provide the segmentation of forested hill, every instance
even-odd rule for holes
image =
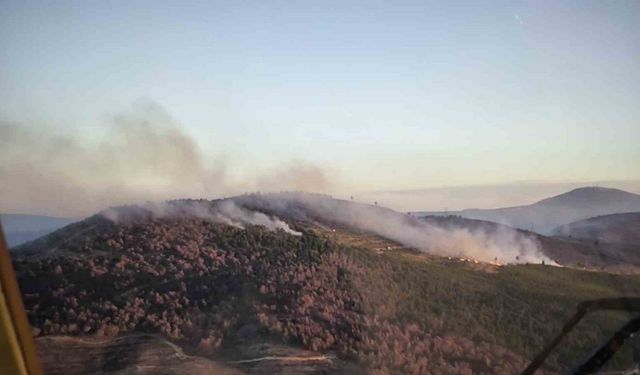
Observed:
[[[55,335],[109,337],[139,333],[158,334],[183,348],[187,354],[226,361],[241,359],[239,348],[256,343],[278,343],[334,355],[367,373],[462,374],[512,374],[519,371],[562,326],[580,300],[640,293],[640,278],[538,265],[521,265],[478,269],[475,264],[426,256],[403,247],[381,252],[368,247],[367,242],[350,246],[334,235],[308,226],[308,221],[288,220],[271,229],[263,225],[216,222],[184,213],[177,215],[136,215],[134,219],[113,221],[99,216],[71,225],[22,249],[35,254],[14,262],[30,320],[38,337]],[[577,330],[547,364],[547,371],[555,372],[583,358],[621,323],[622,316],[609,315],[588,321],[589,329]],[[51,256],[36,256],[38,247]],[[280,223],[263,211],[272,221],[266,223]],[[351,232],[352,237],[364,235],[360,232]],[[265,219],[258,215],[251,220]]]
[[[626,213],[599,216],[575,222],[565,225],[559,227],[554,230],[555,235],[587,240],[614,243],[634,245],[640,246],[640,212],[630,212]]]

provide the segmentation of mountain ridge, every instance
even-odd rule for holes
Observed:
[[[602,242],[636,245],[640,245],[640,212],[629,212],[598,216],[570,223],[556,228],[553,233],[554,235]]]
[[[582,187],[551,197],[543,199],[528,205],[524,205],[492,209],[469,209],[447,212],[415,212],[419,216],[450,214],[472,219],[486,220],[508,225],[521,229],[530,230],[542,234],[551,234],[556,227],[575,221],[608,214],[636,211],[640,211],[640,195],[618,189],[599,187]]]

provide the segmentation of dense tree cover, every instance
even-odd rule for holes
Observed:
[[[633,275],[618,275],[594,272],[585,272],[567,268],[537,265],[523,265],[499,267],[490,272],[478,272],[475,264],[445,261],[420,263],[400,251],[377,255],[370,252],[346,249],[366,270],[357,277],[361,285],[356,288],[363,294],[365,311],[375,311],[384,316],[423,324],[429,328],[438,327],[444,331],[464,336],[476,343],[491,342],[507,348],[528,358],[532,357],[561,330],[563,324],[570,318],[579,302],[598,298],[628,296],[638,296],[640,292],[640,277]],[[601,312],[588,317],[569,335],[548,361],[551,368],[564,368],[584,359],[631,316],[627,314]],[[610,365],[629,365],[631,347],[626,347],[623,355],[616,356]]]
[[[83,229],[83,233],[54,244],[66,256],[15,262],[30,319],[38,335],[68,334],[112,336],[134,331],[159,333],[201,354],[214,354],[232,342],[238,331],[250,324],[261,326],[261,333],[318,351],[334,351],[341,357],[355,360],[372,373],[445,374],[512,374],[523,368],[526,362],[559,327],[578,300],[614,294],[618,282],[626,285],[629,290],[640,290],[637,279],[541,267],[509,267],[493,275],[467,269],[461,266],[412,262],[400,254],[376,254],[365,249],[341,247],[307,230],[300,237],[256,227],[241,229],[197,219],[175,218],[137,220],[119,224],[101,221]],[[613,323],[610,319],[572,338],[572,344],[553,359],[550,369],[569,364],[578,349],[594,344]]]

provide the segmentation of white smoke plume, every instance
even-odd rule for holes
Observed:
[[[214,216],[224,221],[228,220],[241,226],[244,224],[253,225],[260,225],[272,230],[282,230],[290,234],[298,236],[302,233],[292,230],[288,225],[288,224],[276,217],[270,217],[263,213],[249,210],[239,207],[231,200],[226,200],[215,206],[218,210]]]
[[[250,195],[234,198],[238,204],[259,209],[271,210],[280,216],[303,220],[317,220],[350,226],[362,230],[374,233],[407,246],[435,255],[468,258],[488,262],[497,260],[501,263],[539,263],[543,261],[549,264],[556,264],[543,254],[536,238],[508,227],[497,226],[492,230],[481,228],[449,227],[438,225],[385,208],[334,199],[323,195],[299,193],[280,193],[282,194]]]
[[[85,139],[80,136],[61,136],[0,122],[0,211],[76,216],[86,215],[103,207],[147,200],[158,201],[183,197],[209,198],[234,194],[244,191],[281,191],[288,190],[327,191],[332,184],[324,170],[312,164],[301,162],[259,173],[249,171],[247,180],[239,181],[229,178],[230,160],[223,158],[208,159],[199,149],[197,144],[163,108],[154,103],[136,103],[132,109],[112,118],[105,130],[105,137],[98,141]],[[541,254],[536,240],[519,232],[499,228],[494,231],[464,228],[445,228],[383,208],[330,199],[319,195],[286,193],[282,194],[245,196],[219,202],[212,211],[211,204],[190,204],[188,214],[241,227],[248,225],[262,225],[273,230],[280,229],[295,235],[300,235],[279,219],[260,212],[261,206],[284,218],[295,218],[308,215],[368,231],[426,252],[447,256],[467,257],[487,261],[498,260],[504,263],[517,259],[522,262],[550,261]],[[159,217],[176,214],[176,204],[153,204],[151,209],[146,205],[147,212]],[[118,210],[107,210],[102,214],[115,220],[123,213]]]
[[[287,223],[276,217],[272,217],[260,212],[250,210],[239,206],[232,200],[224,200],[211,202],[204,200],[186,200],[179,201],[156,203],[148,202],[142,205],[110,208],[99,212],[102,216],[114,222],[124,222],[150,218],[189,217],[195,217],[244,229],[248,225],[263,226],[272,231],[281,230],[291,235],[300,236],[301,233],[291,229]]]
[[[336,199],[321,194],[295,193],[250,194],[216,201],[198,200],[186,200],[112,208],[101,212],[104,217],[116,222],[139,219],[173,217],[196,217],[244,229],[248,225],[260,225],[274,231],[279,230],[298,236],[302,234],[294,230],[282,219],[297,221],[320,222],[331,225],[345,225],[352,228],[373,233],[401,244],[434,255],[473,259],[486,262],[513,263],[539,263],[543,261],[551,265],[556,263],[542,253],[539,242],[535,236],[501,225],[455,225],[441,219],[437,222],[417,218],[385,208]]]

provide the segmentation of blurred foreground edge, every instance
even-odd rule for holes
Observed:
[[[6,375],[43,375],[43,370],[35,346],[30,326],[28,322],[20,292],[17,283],[9,252],[2,229],[0,224],[0,347],[0,374]]]
[[[578,304],[575,314],[566,322],[561,331],[540,353],[520,375],[532,375],[544,362],[549,355],[558,345],[561,341],[586,315],[595,311],[607,310],[622,311],[633,313],[640,312],[640,298],[620,297],[622,298],[606,298],[588,301],[584,301]],[[568,373],[577,375],[596,373],[622,346],[626,340],[640,330],[640,315],[633,317],[615,332],[613,336],[598,349],[582,364]],[[623,372],[625,373],[636,373],[635,370],[632,372]],[[639,363],[634,365],[638,367]]]

